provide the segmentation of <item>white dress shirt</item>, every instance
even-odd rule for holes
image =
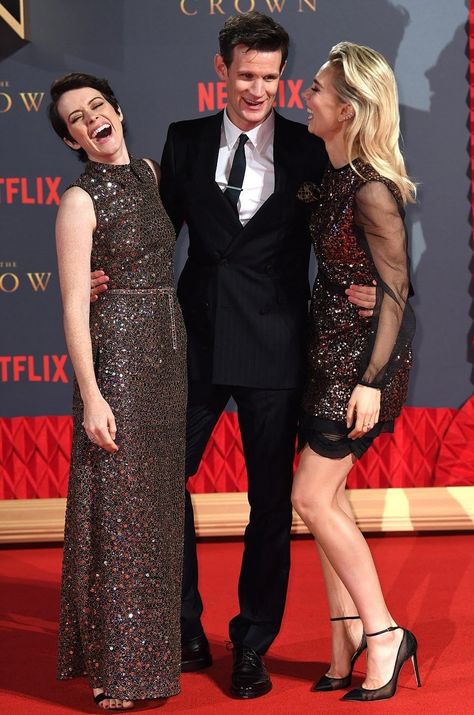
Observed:
[[[229,175],[240,135],[244,133],[249,138],[245,145],[246,169],[242,189],[237,207],[241,223],[245,225],[258,210],[274,191],[275,183],[273,152],[274,124],[274,115],[273,110],[265,121],[252,130],[244,132],[231,122],[225,110],[224,112],[221,133],[221,139],[215,176],[215,180],[223,192],[227,188]]]

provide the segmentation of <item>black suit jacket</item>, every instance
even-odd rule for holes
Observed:
[[[306,206],[297,200],[297,191],[303,181],[310,180],[319,184],[327,159],[323,143],[309,134],[306,127],[275,114],[274,151],[275,191],[244,227],[214,180],[221,135],[222,112],[213,116],[172,124],[169,129],[161,163],[161,192],[163,201],[178,234],[184,221],[188,224],[190,242],[188,258],[179,280],[178,295],[182,307],[188,335],[188,366],[190,379],[221,384],[263,388],[291,388],[299,386],[302,381],[307,320],[309,239]]]

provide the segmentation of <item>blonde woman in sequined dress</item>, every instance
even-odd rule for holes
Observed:
[[[350,687],[355,660],[367,649],[367,671],[362,687],[349,691],[342,700],[360,701],[379,700],[394,696],[400,668],[411,657],[419,684],[416,657],[417,644],[412,632],[398,626],[386,605],[368,545],[357,527],[345,491],[346,479],[356,459],[360,457],[382,431],[390,431],[406,397],[411,357],[410,343],[414,330],[414,317],[408,302],[410,285],[403,206],[414,199],[415,187],[408,177],[399,148],[399,120],[397,90],[393,73],[384,58],[372,49],[345,42],[336,45],[304,94],[309,114],[309,131],[324,140],[330,162],[320,188],[304,184],[299,196],[312,207],[310,226],[319,268],[312,296],[307,376],[300,433],[301,456],[292,492],[293,505],[315,537],[325,579],[332,625],[332,658],[329,670],[312,688],[317,691],[331,691]],[[372,318],[363,317],[345,300],[350,284],[366,284],[377,281],[377,303]]]
[[[130,709],[134,700],[167,697],[179,693],[180,655],[180,611],[184,502],[184,449],[186,389],[184,326],[173,288],[173,259],[175,232],[158,196],[159,167],[149,160],[138,160],[129,156],[124,138],[122,113],[108,83],[88,75],[72,74],[55,81],[51,89],[50,119],[56,132],[86,163],[83,174],[63,195],[57,218],[56,237],[66,339],[75,374],[73,443],[66,518],[59,641],[58,678],[63,679],[86,675],[98,706],[107,709]],[[90,304],[90,262],[103,266],[115,278],[100,301]]]

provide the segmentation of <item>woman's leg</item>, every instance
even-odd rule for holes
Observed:
[[[395,624],[386,606],[373,560],[366,541],[351,516],[347,512],[347,504],[340,498],[340,490],[345,488],[346,479],[353,463],[352,455],[339,459],[330,459],[315,453],[307,446],[302,452],[297,472],[294,481],[292,499],[294,507],[318,542],[335,574],[326,568],[325,576],[331,607],[351,605],[334,576],[338,576],[347,590],[360,615],[365,633],[373,633]],[[397,651],[403,635],[401,629],[368,640],[367,674],[363,687],[374,688],[382,686],[391,678]]]
[[[349,672],[351,659],[361,641],[363,628],[361,620],[350,620],[331,621],[332,644],[331,651],[331,663],[327,675],[333,678],[344,678]],[[330,617],[351,616],[358,615],[358,611],[348,591],[332,566],[320,544],[315,541],[320,560],[327,593]],[[351,506],[347,498],[344,482],[337,491],[336,496],[340,508],[355,522]]]

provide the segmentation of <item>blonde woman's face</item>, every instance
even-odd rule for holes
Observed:
[[[350,110],[350,106],[340,100],[335,90],[333,82],[334,69],[326,62],[316,74],[310,87],[303,92],[303,96],[306,102],[308,114],[308,130],[325,141],[329,140],[343,130],[344,118]]]

